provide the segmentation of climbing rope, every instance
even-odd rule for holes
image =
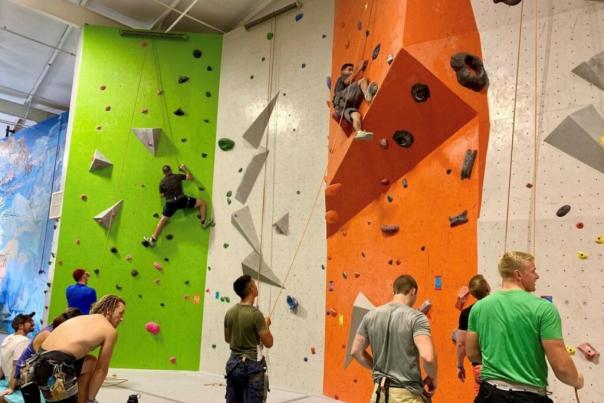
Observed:
[[[513,156],[515,133],[515,129],[517,110],[517,103],[519,80],[520,60],[522,37],[522,31],[524,8],[524,2],[521,2],[520,13],[520,18],[518,38],[517,58],[514,99],[514,103],[512,123],[512,130],[509,165],[508,184],[507,194],[506,213],[504,235],[504,245],[503,252],[507,251],[509,224],[509,216],[511,193],[512,170],[513,164]]]
[[[536,213],[537,182],[539,151],[539,129],[538,114],[539,110],[538,105],[538,50],[539,28],[539,4],[538,0],[535,0],[534,21],[534,135],[533,164],[533,170],[531,194],[531,239],[530,237],[531,252],[534,257],[536,248]]]

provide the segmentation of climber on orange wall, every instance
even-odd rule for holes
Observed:
[[[456,335],[457,376],[461,382],[464,382],[466,377],[464,362],[466,355],[465,345],[466,335],[468,328],[468,322],[471,310],[474,305],[471,305],[461,311],[459,318],[459,323]],[[477,300],[480,300],[489,295],[491,289],[489,284],[482,275],[475,275],[470,280],[468,286],[470,294]],[[476,393],[478,393],[480,386],[480,371],[482,367],[481,363],[477,362],[472,362],[473,374],[475,383],[474,384]]]
[[[335,85],[334,92],[333,103],[336,114],[339,119],[343,118],[350,123],[355,131],[355,140],[370,140],[373,136],[372,132],[362,130],[362,118],[358,109],[364,97],[369,104],[377,91],[377,84],[368,82],[367,78],[355,79],[367,67],[367,60],[355,68],[352,63],[345,63],[341,68],[341,75],[338,79]]]
[[[425,399],[433,396],[437,386],[437,359],[432,340],[429,321],[423,313],[411,307],[416,303],[418,288],[417,283],[411,275],[401,275],[394,280],[392,301],[367,313],[362,320],[352,345],[351,354],[361,365],[372,370],[375,385],[373,403],[390,402],[424,403]],[[426,377],[422,382],[419,362],[421,356]],[[365,350],[371,345],[372,356]]]
[[[162,215],[153,234],[148,237],[144,237],[142,243],[144,247],[153,247],[167,222],[174,214],[178,209],[193,208],[198,209],[202,227],[206,228],[211,225],[211,220],[206,220],[207,203],[203,200],[194,198],[185,195],[183,191],[182,180],[192,180],[193,176],[184,164],[180,164],[179,169],[184,174],[174,174],[169,165],[164,165],[162,169],[164,176],[161,181],[159,187],[160,195],[166,200]]]

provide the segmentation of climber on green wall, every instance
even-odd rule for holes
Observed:
[[[144,247],[153,247],[167,222],[174,214],[177,210],[186,208],[191,209],[193,208],[198,209],[201,223],[204,229],[211,225],[211,220],[207,220],[206,216],[207,212],[207,203],[203,200],[194,198],[185,195],[183,191],[182,180],[192,180],[193,176],[185,164],[180,164],[179,169],[183,174],[174,174],[169,165],[164,165],[162,169],[164,176],[160,182],[159,187],[160,195],[166,200],[161,217],[152,235],[148,237],[144,237],[142,243]]]

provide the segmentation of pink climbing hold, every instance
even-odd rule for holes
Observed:
[[[383,138],[379,140],[379,146],[384,149],[387,149],[388,147],[388,140],[385,138]]]
[[[169,358],[169,362],[172,364],[176,364],[176,357],[174,356],[172,356]]]
[[[389,185],[390,183],[389,179],[387,178],[382,178],[380,181],[381,184],[385,186]]]
[[[160,325],[154,322],[147,322],[145,326],[145,328],[148,332],[154,334],[152,335],[156,335],[159,333],[160,329]]]
[[[158,262],[154,262],[153,265],[154,268],[159,271],[163,271],[163,269],[162,265]]]

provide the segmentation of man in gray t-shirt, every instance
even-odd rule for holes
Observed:
[[[432,341],[428,319],[423,313],[412,308],[417,298],[417,283],[410,275],[400,275],[393,284],[394,297],[391,302],[367,313],[361,322],[351,350],[352,355],[362,366],[372,369],[375,386],[372,402],[387,401],[394,402],[423,403],[425,398],[433,396],[437,383],[437,361]],[[420,356],[423,361],[423,367],[426,377],[422,382],[419,363]],[[372,355],[366,351],[371,346]]]

